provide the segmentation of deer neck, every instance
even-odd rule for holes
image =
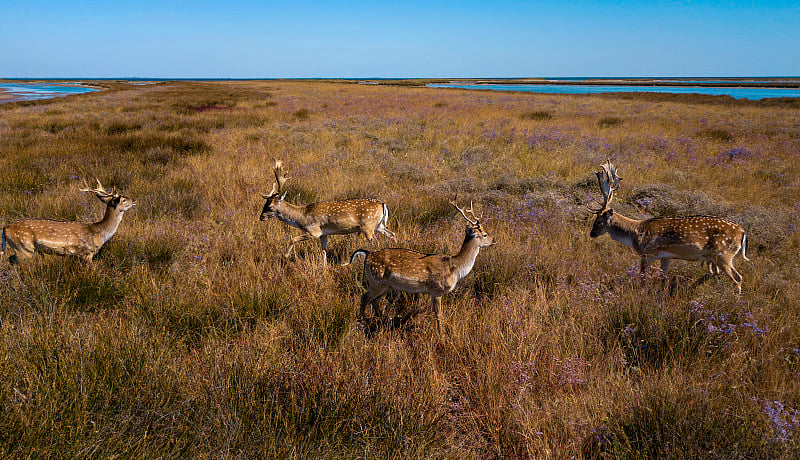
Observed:
[[[114,207],[107,205],[103,219],[90,225],[92,231],[100,237],[104,243],[114,235],[123,217],[124,211],[121,211]]]
[[[292,204],[282,200],[276,207],[276,217],[281,221],[293,227],[300,228],[307,224],[306,207]]]
[[[632,219],[618,213],[614,213],[611,224],[609,227],[608,232],[611,238],[629,247],[634,248],[637,243],[640,230],[643,220]]]
[[[470,235],[466,235],[459,252],[451,258],[453,271],[458,281],[459,280],[468,274],[472,269],[476,258],[480,249],[478,239]]]

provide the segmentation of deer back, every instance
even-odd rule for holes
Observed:
[[[307,205],[304,211],[305,218],[311,223],[316,223],[321,225],[356,231],[360,228],[374,228],[380,223],[384,216],[384,204],[378,200],[366,199],[352,199],[354,200],[332,201],[320,202]]]
[[[394,288],[404,292],[417,293],[430,291],[430,287],[441,283],[442,279],[450,274],[449,265],[450,256],[434,255],[426,254],[411,250],[398,248],[387,248],[369,254],[365,259],[364,266],[366,278],[370,285],[384,283],[388,283]]]
[[[729,253],[736,254],[741,248],[745,231],[740,225],[717,217],[701,216],[689,216],[691,217],[657,218],[646,220],[641,223],[639,240],[640,252],[647,254],[666,251],[682,258],[693,259],[700,259],[707,255],[717,255]]]
[[[88,223],[65,222],[41,219],[29,219],[20,221],[7,225],[4,230],[6,239],[14,244],[44,252],[51,252],[61,254],[69,254],[83,252],[81,249],[91,243],[91,234]]]

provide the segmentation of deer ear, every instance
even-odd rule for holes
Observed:
[[[613,217],[614,212],[613,209],[609,209],[607,212],[608,217]]]

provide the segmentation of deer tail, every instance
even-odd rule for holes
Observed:
[[[386,204],[382,202],[383,212],[383,216],[376,229],[388,237],[396,241],[396,234],[388,229],[388,208]]]
[[[748,261],[751,260],[746,257],[746,251],[748,243],[747,240],[746,234],[743,234],[741,244],[741,250],[744,260]]]
[[[385,229],[388,225],[388,209],[387,205],[384,203],[382,204],[383,208],[383,214],[382,223]]]
[[[349,262],[341,265],[343,266],[347,266],[353,263],[356,257],[363,254],[365,257],[370,254],[370,251],[363,249],[357,249],[351,256]]]

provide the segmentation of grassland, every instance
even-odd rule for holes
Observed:
[[[96,177],[138,201],[93,264],[45,256],[26,266],[0,266],[0,457],[174,457],[481,458],[645,457],[790,458],[800,457],[800,233],[800,110],[787,106],[702,99],[514,94],[317,82],[270,82],[171,82],[136,86],[117,82],[107,91],[49,101],[0,104],[0,223],[36,216],[74,221],[99,219],[102,206],[90,195],[76,191],[81,179]],[[455,253],[463,239],[464,225],[448,198],[471,199],[497,245],[480,253],[472,273],[443,299],[443,331],[438,337],[431,314],[419,314],[412,326],[367,336],[354,320],[363,285],[359,268],[338,266],[354,249],[371,246],[361,237],[331,237],[328,249],[333,265],[322,267],[318,242],[300,243],[297,258],[283,260],[279,255],[296,231],[276,221],[258,222],[262,193],[271,189],[271,159],[278,157],[290,168],[289,197],[292,202],[367,197],[385,200],[400,246],[428,252]],[[590,217],[584,205],[597,198],[593,172],[607,156],[618,164],[623,181],[615,210],[629,216],[715,214],[739,222],[748,230],[750,262],[735,261],[745,280],[741,298],[730,281],[721,278],[692,289],[687,286],[704,272],[698,263],[672,263],[678,288],[670,294],[655,269],[639,276],[635,254],[609,238],[589,239]],[[426,307],[427,299],[395,294],[389,298],[398,311]],[[380,237],[375,248],[391,244]]]

